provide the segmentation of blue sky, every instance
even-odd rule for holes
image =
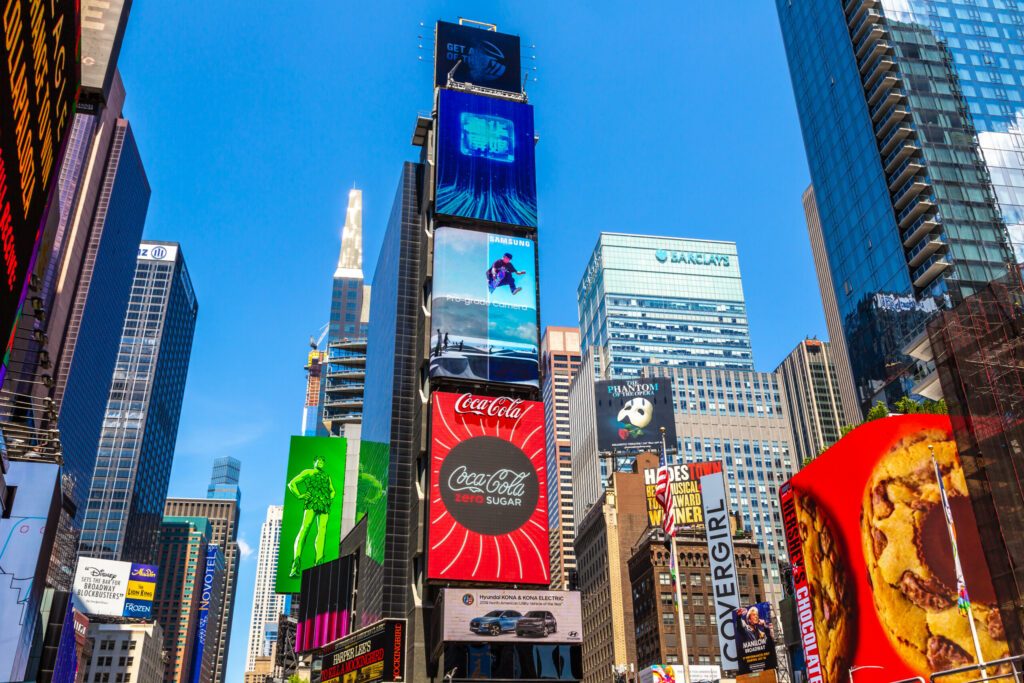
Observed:
[[[364,189],[365,270],[370,277],[403,161],[417,156],[410,142],[416,114],[431,109],[432,22],[461,16],[490,21],[523,37],[525,61],[537,76],[527,87],[536,112],[543,324],[578,324],[574,290],[600,230],[737,240],[758,369],[770,371],[803,336],[826,334],[799,196],[809,179],[773,2],[738,0],[707,3],[535,2],[285,2],[222,0],[193,7],[169,2],[135,2],[120,62],[127,91],[126,113],[132,123],[153,190],[145,237],[181,241],[201,306],[171,483],[171,495],[203,495],[213,457],[230,454],[242,459],[242,541],[255,548],[266,506],[282,501],[288,437],[300,428],[307,338],[326,322],[348,188]],[[242,560],[227,681],[242,680],[255,566],[255,555]]]

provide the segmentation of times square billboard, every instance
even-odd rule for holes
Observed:
[[[595,382],[595,404],[598,450],[615,454],[648,451],[660,453],[662,445],[661,428],[665,428],[665,442],[668,449],[674,450],[676,446],[676,433],[671,379],[665,377],[599,381]]]
[[[789,557],[792,565],[794,594],[809,682],[842,683],[851,669],[871,665],[885,668],[857,670],[858,683],[882,683],[916,677],[977,663],[969,619],[958,607],[958,588],[951,540],[931,453],[937,463],[948,502],[966,587],[983,657],[987,662],[1009,656],[1009,647],[948,416],[912,414],[873,420],[852,431],[785,483],[779,493]]]
[[[516,36],[467,25],[438,21],[436,27],[435,62],[435,87],[447,87],[449,73],[455,81],[513,93],[520,93],[522,89],[520,55],[520,38]]]
[[[441,90],[439,94],[436,163],[436,189],[435,210],[437,214],[530,228],[537,227],[537,200],[533,109],[529,104],[451,90]]]
[[[0,46],[4,56],[0,61],[0,244],[0,338],[4,343],[0,383],[5,373],[20,311],[25,300],[42,238],[49,206],[54,199],[57,174],[76,105],[79,87],[79,27],[78,2],[74,0],[35,2],[28,0],[5,1],[2,17],[4,41]]]
[[[427,567],[428,579],[440,581],[472,581],[480,583],[549,584],[550,576],[547,513],[546,457],[543,403],[510,398],[436,392],[432,395],[431,446]]]
[[[535,243],[532,239],[438,226],[434,236],[434,259],[431,320],[430,376],[537,387],[539,380],[538,298]]]

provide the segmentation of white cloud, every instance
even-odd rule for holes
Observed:
[[[241,558],[243,560],[247,559],[253,555],[254,551],[253,547],[243,538],[239,538],[237,542]]]

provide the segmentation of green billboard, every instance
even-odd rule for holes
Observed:
[[[299,593],[302,570],[339,558],[340,534],[347,442],[345,438],[292,436],[290,444],[275,589],[277,593]]]
[[[367,516],[367,542],[366,553],[369,558],[378,564],[383,564],[386,517],[386,502],[389,461],[389,444],[363,441],[360,445],[359,478],[357,492],[355,521],[358,522],[363,516]]]

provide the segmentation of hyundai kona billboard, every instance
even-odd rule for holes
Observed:
[[[436,191],[435,210],[437,214],[531,228],[537,227],[537,203],[533,109],[529,104],[442,89],[439,100],[436,163]]]
[[[472,581],[480,583],[549,584],[550,576],[547,512],[546,456],[543,403],[513,398],[434,392],[432,410],[427,569],[428,579],[444,581]]]
[[[443,590],[443,641],[448,642],[491,642],[495,641],[540,642],[552,644],[582,643],[582,625],[580,593],[575,591],[547,591],[503,589],[449,588]]]
[[[603,452],[618,453],[650,451],[661,452],[661,427],[666,428],[665,439],[669,451],[676,449],[676,435],[671,380],[663,377],[621,380],[599,381],[595,383],[595,397],[598,449]]]

